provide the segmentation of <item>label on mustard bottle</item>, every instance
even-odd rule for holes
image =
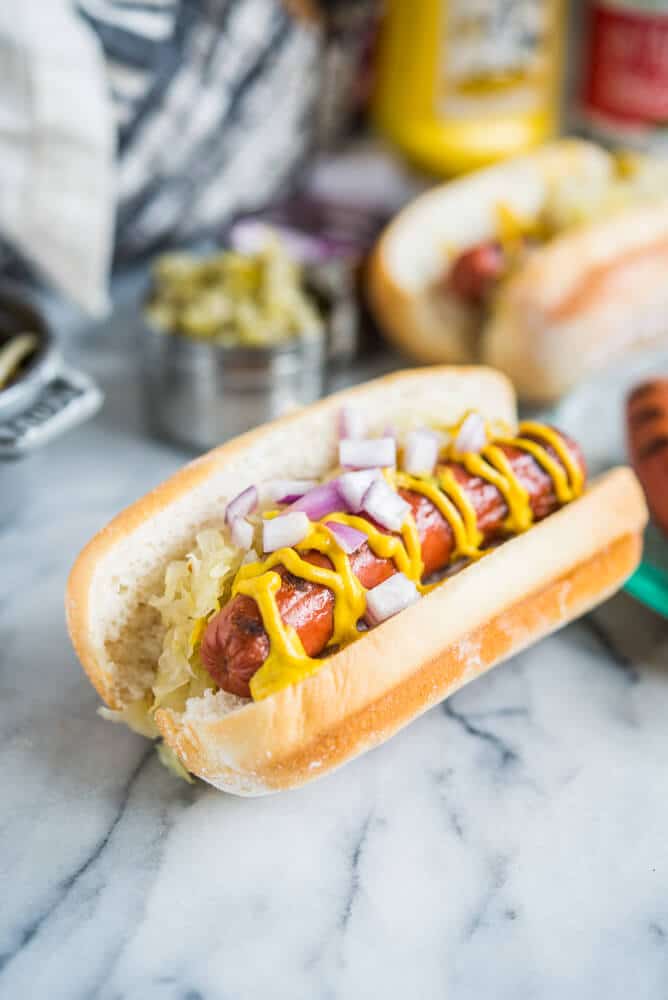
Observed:
[[[560,0],[442,0],[440,60],[437,75],[437,113],[449,119],[466,119],[478,115],[525,113],[542,110],[553,95],[555,83],[554,45],[559,32]]]

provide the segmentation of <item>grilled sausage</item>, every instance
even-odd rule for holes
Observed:
[[[643,383],[636,387],[627,399],[627,419],[629,450],[632,464],[644,489],[654,520],[664,533],[668,535],[668,377]]]
[[[256,601],[245,595],[237,595],[207,624],[201,646],[202,662],[215,682],[226,691],[246,697],[250,696],[249,682],[269,654],[269,642]],[[283,581],[275,597],[282,620],[297,631],[307,655],[316,657],[323,652],[333,632],[334,594],[325,586],[295,577],[283,567],[276,567]],[[454,548],[454,537],[449,523],[430,500],[422,494],[407,490],[398,490],[411,507],[420,540],[425,578],[448,567]],[[465,491],[476,512],[477,524],[486,544],[503,536],[503,523],[508,512],[503,496],[491,483],[468,473],[461,464],[445,463]],[[507,445],[501,445],[516,476],[529,495],[534,520],[543,519],[559,506],[550,477],[526,451]],[[393,560],[378,558],[365,542],[350,558],[352,570],[366,589],[371,589],[396,572]],[[303,554],[306,561],[325,566],[330,566],[328,558],[317,552]],[[562,435],[571,452],[584,471],[584,459],[574,442]],[[548,446],[547,451],[558,461],[556,454]]]
[[[500,244],[494,241],[485,241],[462,253],[453,261],[448,278],[448,284],[456,295],[467,302],[475,304],[483,303],[504,273],[506,266],[505,254]]]

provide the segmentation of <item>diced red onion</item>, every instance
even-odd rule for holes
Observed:
[[[419,598],[419,593],[414,583],[402,573],[396,573],[366,593],[366,616],[372,625],[377,625],[403,610]]]
[[[359,512],[362,508],[363,499],[372,482],[382,476],[379,468],[365,469],[343,473],[337,480],[339,491],[352,512]]]
[[[425,428],[412,431],[407,434],[403,454],[403,469],[412,476],[432,472],[438,458],[439,442],[437,435],[433,432]]]
[[[263,552],[271,552],[284,547],[291,547],[302,541],[310,529],[310,522],[306,513],[299,511],[293,511],[263,521]]]
[[[301,498],[311,489],[316,485],[316,481],[312,480],[300,480],[276,479],[263,484],[263,490],[269,499],[275,502],[282,503],[291,503]]]
[[[253,542],[254,531],[253,527],[248,521],[243,518],[237,517],[231,521],[230,531],[231,537],[234,543],[239,549],[249,550]]]
[[[364,438],[366,431],[366,422],[360,411],[350,406],[345,406],[340,409],[338,417],[338,434],[340,439],[359,439]]]
[[[233,250],[245,255],[261,252],[266,246],[271,236],[271,230],[266,224],[253,220],[243,220],[235,223],[231,228],[229,234],[229,241]]]
[[[226,508],[225,515],[226,523],[230,524],[237,518],[244,518],[256,509],[258,501],[258,492],[256,486],[252,485],[245,489],[229,502]]]
[[[396,462],[396,443],[393,437],[358,440],[354,439],[342,439],[339,443],[339,462],[343,467],[361,469],[394,466]]]
[[[372,483],[363,499],[363,510],[368,514],[380,525],[392,531],[399,531],[410,509],[410,505],[401,497],[381,478]]]
[[[484,421],[481,415],[476,412],[470,412],[464,420],[458,432],[453,445],[455,452],[459,453],[470,452],[479,452],[485,447],[487,440]]]
[[[244,255],[259,253],[264,250],[270,237],[277,236],[293,258],[300,263],[313,264],[339,258],[352,252],[356,249],[344,241],[330,239],[303,231],[294,226],[270,219],[268,224],[252,217],[235,221],[228,232],[228,238],[231,248]]]
[[[266,209],[263,215],[271,224],[287,225],[303,233],[316,237],[318,241],[337,249],[339,253],[358,257],[371,248],[379,231],[386,222],[387,211],[381,208],[386,200],[382,192],[376,191],[374,196],[367,190],[360,190],[354,174],[353,186],[339,185],[331,180],[336,169],[323,161],[309,174],[308,192],[303,189]]]
[[[288,508],[292,511],[302,511],[313,521],[319,520],[329,514],[336,512],[347,512],[347,505],[338,488],[338,480],[333,480],[314,487]]]
[[[350,554],[356,551],[368,539],[365,533],[349,525],[330,521],[326,521],[325,526],[330,529],[335,536],[338,543],[345,553]]]

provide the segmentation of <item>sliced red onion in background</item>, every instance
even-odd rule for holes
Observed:
[[[367,592],[366,599],[367,603],[366,616],[372,625],[377,625],[403,610],[419,598],[419,593],[414,583],[402,573],[397,573]]]
[[[487,438],[485,428],[485,423],[481,415],[476,412],[471,412],[464,420],[455,438],[453,447],[455,451],[459,453],[470,452],[479,452],[484,448],[487,443]]]
[[[266,482],[262,487],[263,491],[270,500],[280,503],[291,503],[301,498],[318,483],[314,480],[299,480],[277,479]]]
[[[302,541],[310,529],[310,522],[308,517],[304,512],[294,511],[263,521],[263,550],[268,553],[284,547],[291,547]]]
[[[439,448],[439,439],[435,433],[425,428],[412,431],[407,434],[404,447],[403,458],[403,470],[412,475],[427,474],[432,472],[437,461]]]
[[[326,521],[325,526],[330,529],[335,536],[340,546],[346,554],[350,554],[356,551],[367,539],[365,533],[349,525],[330,521]]]
[[[230,501],[226,508],[225,515],[226,523],[231,524],[234,519],[245,517],[256,509],[258,502],[258,489],[253,485],[245,489]]]
[[[379,468],[374,468],[343,473],[337,480],[339,491],[351,511],[356,513],[361,510],[364,496],[374,480],[381,478],[381,472]]]
[[[246,550],[250,548],[253,542],[254,531],[253,527],[248,521],[243,518],[237,517],[232,520],[230,530],[231,537],[234,543],[238,548]]]
[[[294,259],[304,265],[315,265],[350,257],[359,257],[365,248],[361,248],[355,240],[338,238],[334,235],[327,235],[317,231],[309,232],[297,225],[293,225],[267,216],[265,222],[253,217],[235,221],[226,234],[231,248],[242,254],[253,254],[262,251],[266,246],[268,237],[273,235],[278,237]]]
[[[375,467],[387,467],[396,465],[396,441],[389,437],[359,440],[353,439],[342,439],[339,443],[339,461],[341,465],[347,468],[365,469]]]
[[[410,505],[401,497],[381,478],[372,483],[363,499],[363,510],[367,513],[380,525],[392,531],[399,531],[407,515],[410,511]]]
[[[244,220],[235,223],[229,230],[229,241],[232,249],[242,254],[253,254],[263,250],[271,236],[271,229],[264,223],[254,220]]]
[[[359,439],[363,438],[366,432],[366,422],[360,411],[351,406],[347,406],[340,409],[338,417],[338,435],[340,439]]]
[[[332,513],[346,511],[347,506],[338,488],[337,480],[332,480],[326,483],[316,486],[291,505],[290,510],[295,511],[303,511],[312,520],[316,521]]]
[[[357,259],[370,249],[392,210],[391,206],[376,204],[365,191],[363,200],[350,197],[359,191],[341,193],[348,196],[338,199],[330,183],[316,180],[317,171],[310,173],[307,185],[299,188],[288,198],[260,212],[238,217],[232,225],[227,237],[234,240],[234,230],[250,222],[267,224],[279,232],[282,238],[287,234],[296,236],[300,243],[292,247],[304,261],[327,261],[338,258]]]
[[[300,232],[290,226],[264,222],[250,218],[237,221],[230,228],[228,235],[230,246],[240,254],[249,255],[262,252],[273,238],[278,237],[293,258],[302,263],[318,262],[337,255],[328,241],[317,236]]]

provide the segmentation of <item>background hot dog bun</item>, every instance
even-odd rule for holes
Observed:
[[[382,329],[403,351],[423,363],[484,361],[506,371],[523,397],[542,402],[553,401],[587,372],[632,347],[667,335],[663,317],[668,301],[668,283],[660,279],[668,260],[668,198],[649,207],[633,208],[599,222],[567,232],[534,251],[528,264],[502,286],[487,323],[478,309],[461,302],[446,289],[449,262],[461,251],[497,234],[497,208],[501,203],[521,217],[537,217],[556,181],[566,179],[572,188],[594,189],[613,174],[612,157],[590,142],[569,139],[431,190],[406,207],[386,229],[375,250],[369,270],[369,297]]]
[[[497,210],[500,200],[519,216],[534,217],[542,210],[552,181],[564,174],[582,178],[584,183],[591,183],[591,178],[607,178],[611,170],[610,158],[594,145],[576,140],[565,140],[544,147],[538,151],[476,172],[427,191],[403,209],[384,231],[374,251],[369,270],[369,295],[384,332],[403,350],[424,363],[473,362],[477,352],[478,311],[450,296],[445,287],[450,261],[460,252],[477,243],[495,236],[497,229]]]
[[[299,785],[326,772],[385,739],[417,715],[499,661],[586,610],[616,589],[637,563],[646,507],[632,472],[622,469],[610,473],[577,501],[455,576],[440,588],[328,660],[317,674],[260,702],[243,704],[223,691],[190,701],[184,713],[160,709],[155,718],[162,734],[190,770],[221,789],[250,796]],[[197,530],[220,521],[225,502],[250,483],[278,476],[310,476],[324,473],[335,459],[337,412],[343,401],[353,403],[379,428],[388,422],[455,421],[469,407],[478,407],[487,417],[515,421],[514,396],[505,377],[485,368],[438,368],[399,373],[342,393],[236,439],[191,464],[121,514],[84,549],[71,573],[67,595],[68,622],[74,646],[90,679],[110,707],[120,708],[142,696],[150,684],[164,637],[157,616],[146,602],[161,590],[166,563],[188,551]]]
[[[490,320],[482,335],[481,354],[484,360],[509,374],[520,396],[540,402],[554,401],[588,373],[609,363],[635,348],[668,339],[668,197],[660,203],[629,211],[550,242],[534,253],[520,272],[503,285]]]

